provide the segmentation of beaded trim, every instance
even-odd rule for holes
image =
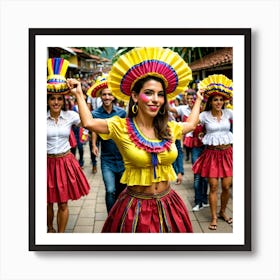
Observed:
[[[159,142],[153,142],[148,140],[141,135],[136,126],[133,119],[127,117],[126,121],[128,133],[131,140],[137,147],[150,153],[151,153],[152,157],[152,164],[154,168],[154,178],[156,178],[156,168],[158,164],[158,161],[157,154],[164,151],[169,150],[170,147],[173,141],[164,139]]]
[[[135,143],[137,147],[151,153],[159,153],[169,149],[173,141],[164,139],[162,141],[158,142],[153,142],[148,140],[141,135],[136,126],[133,119],[127,118],[126,120],[128,133],[131,140]]]

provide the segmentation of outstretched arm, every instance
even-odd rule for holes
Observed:
[[[88,129],[97,133],[101,133],[105,134],[109,133],[109,132],[106,119],[97,119],[93,118],[86,102],[83,96],[82,87],[81,89],[81,84],[78,80],[74,79],[67,79],[67,84],[70,90],[71,94],[73,94],[75,97],[78,105],[80,117],[81,118],[82,126]]]

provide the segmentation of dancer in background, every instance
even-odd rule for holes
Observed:
[[[194,197],[195,206],[191,209],[194,211],[198,211],[202,208],[209,207],[207,192],[208,190],[208,180],[197,173],[198,174],[194,174],[194,180],[193,185],[195,193],[195,199]],[[191,157],[192,165],[195,165],[194,164],[204,150],[205,149],[205,145],[203,144],[202,140],[204,136],[204,126],[200,124],[199,123],[194,131],[193,131],[191,139],[192,140]],[[188,141],[190,140],[189,138]]]
[[[69,135],[72,125],[78,126],[80,123],[80,118],[78,113],[71,110],[65,110],[65,95],[69,92],[65,76],[69,62],[60,58],[52,58],[48,60],[48,71],[49,75],[47,81],[47,228],[47,232],[52,233],[57,232],[53,226],[54,213],[53,206],[54,202],[58,204],[57,221],[57,229],[59,233],[63,233],[67,225],[69,215],[68,200],[76,200],[83,196],[88,194],[90,187],[84,174],[77,160],[70,151]]]
[[[183,137],[183,145],[185,149],[188,158],[188,153],[191,153],[191,160],[193,165],[204,149],[204,145],[201,141],[204,129],[202,125],[198,124],[195,129],[195,130],[188,133]],[[191,209],[194,211],[198,211],[202,208],[209,207],[207,195],[207,190],[208,186],[207,179],[200,176],[200,174],[194,174],[194,181],[193,185],[195,192],[195,206]],[[184,104],[177,106],[170,107],[169,110],[174,114],[178,115],[181,121],[186,121],[188,118],[195,103],[196,95],[195,91],[192,89],[187,89],[184,94],[185,98],[187,104]]]
[[[195,130],[185,135],[183,144],[186,148],[190,149],[191,155],[192,166],[201,154],[206,146],[202,143],[202,139],[204,135],[204,126],[200,123],[196,126]],[[207,178],[200,177],[200,174],[194,174],[194,180],[193,185],[195,193],[194,202],[195,200],[195,206],[191,209],[194,211],[198,211],[202,208],[209,207],[207,193],[208,187],[208,183]],[[186,100],[189,108],[192,109],[195,102],[196,97],[196,93],[193,89],[189,89],[186,91],[187,97],[186,95]],[[183,120],[187,121],[187,115],[183,115]],[[202,105],[201,108],[202,110]]]
[[[211,222],[209,226],[210,230],[217,230],[217,198],[219,183],[219,179],[221,179],[222,192],[221,195],[221,207],[218,216],[229,224],[233,222],[232,218],[227,216],[226,212],[226,208],[230,195],[230,188],[232,184],[233,167],[232,154],[233,135],[231,131],[231,125],[233,118],[232,110],[228,109],[224,109],[225,100],[232,98],[232,81],[223,75],[210,75],[199,83],[199,88],[205,90],[205,97],[207,101],[205,111],[200,114],[200,122],[205,128],[206,133],[202,141],[206,148],[202,153],[193,166],[193,170],[195,174],[199,174],[203,177],[207,177],[210,188],[209,198],[211,213]]]

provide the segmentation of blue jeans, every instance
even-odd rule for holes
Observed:
[[[177,146],[178,154],[178,155],[176,159],[173,163],[173,167],[175,171],[176,174],[181,173],[183,175],[184,175],[183,160],[183,151],[181,145],[181,140],[178,140],[178,138],[175,142],[176,148]]]
[[[80,141],[79,133],[80,131],[80,127],[76,126],[73,126],[73,131],[75,135],[77,143],[77,146],[79,154],[79,164],[82,168],[84,164],[84,160],[83,156],[84,154],[83,145]],[[71,149],[72,153],[76,156],[76,147]]]
[[[91,158],[92,166],[96,166],[97,164],[97,162],[96,157],[92,151],[92,141],[90,137],[89,144],[90,156]]]
[[[204,178],[199,175],[201,174],[194,174],[194,181],[193,185],[195,192],[195,205],[200,205],[201,207],[202,203],[208,204],[207,192],[208,186],[208,182],[207,178]],[[204,146],[200,147],[193,147],[192,150],[191,154],[192,158],[192,164],[194,164],[194,163],[203,151],[204,150]]]
[[[118,170],[115,168],[118,164],[117,162],[113,163],[107,162],[101,159],[101,165],[102,175],[105,186],[105,188],[106,192],[105,197],[107,212],[109,213],[110,209],[111,209],[120,193],[125,189],[126,185],[120,183],[120,180],[122,176],[124,169],[122,168]]]

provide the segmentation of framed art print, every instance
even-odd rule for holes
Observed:
[[[251,246],[251,30],[247,28],[201,29],[134,29],[65,29],[31,28],[29,32],[29,250],[36,251],[144,251],[152,250],[157,251],[251,251]],[[179,53],[186,61],[192,70],[193,79],[192,84],[194,88],[198,81],[210,74],[224,74],[233,80],[233,135],[234,139],[233,150],[233,182],[231,190],[231,213],[234,221],[232,225],[226,225],[221,222],[221,229],[214,233],[206,229],[211,217],[209,208],[205,208],[201,214],[192,213],[190,192],[185,185],[190,186],[193,178],[189,164],[184,176],[185,180],[178,189],[186,199],[186,203],[193,223],[194,233],[164,233],[160,234],[148,233],[135,233],[131,234],[119,233],[99,233],[106,215],[106,211],[93,213],[93,206],[104,200],[104,190],[99,197],[96,190],[104,188],[100,179],[89,172],[84,171],[89,180],[92,191],[90,201],[82,200],[71,207],[68,231],[61,234],[49,234],[46,230],[47,221],[46,198],[47,194],[46,139],[46,107],[47,103],[46,92],[47,59],[58,55],[70,60],[69,77],[91,80],[96,73],[109,71],[118,52],[124,51],[131,48],[146,46],[168,47]],[[102,50],[115,50],[113,56],[104,57]],[[81,206],[82,202],[88,205],[81,216]],[[84,144],[84,150],[88,150],[88,144]],[[83,217],[77,225],[79,216]],[[90,53],[94,49],[97,53]]]

